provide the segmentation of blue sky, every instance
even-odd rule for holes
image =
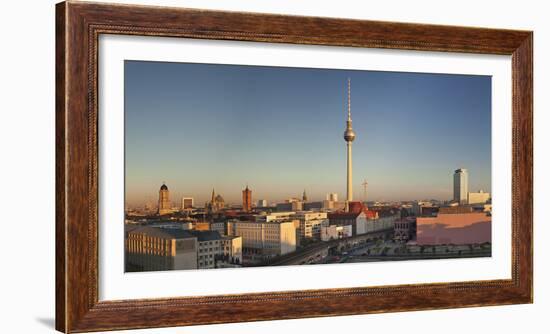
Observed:
[[[253,192],[253,200],[266,199],[271,202],[300,196],[304,188],[312,200],[322,200],[327,192],[337,192],[343,198],[345,191],[346,153],[343,132],[345,128],[347,77],[351,78],[351,109],[356,139],[353,144],[354,198],[363,199],[362,181],[368,179],[368,200],[448,199],[452,198],[452,172],[461,167],[469,169],[470,190],[491,190],[491,77],[481,76],[248,66],[132,61],[125,61],[125,102],[126,202],[137,204],[157,199],[159,186],[166,181],[175,202],[183,195],[193,196],[199,205],[208,199],[213,187],[224,196],[227,202],[240,203],[242,189],[248,184]]]

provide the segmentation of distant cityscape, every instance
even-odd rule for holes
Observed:
[[[357,136],[352,126],[351,97],[351,79],[347,80],[347,115],[343,137],[346,145],[346,192],[342,199],[337,192],[327,193],[323,200],[310,200],[306,188],[302,193],[281,202],[272,202],[254,196],[254,184],[245,184],[243,188],[233,190],[240,193],[242,200],[240,204],[227,204],[222,195],[213,188],[209,200],[204,203],[196,203],[194,193],[174,199],[168,184],[163,183],[158,190],[158,201],[141,206],[127,206],[125,214],[125,270],[129,272],[313,264],[477,257],[491,256],[491,194],[482,190],[471,192],[469,188],[469,170],[463,167],[448,171],[453,197],[446,200],[414,200],[381,202],[368,200],[368,179],[360,182],[364,197],[360,200],[353,199],[353,143]]]

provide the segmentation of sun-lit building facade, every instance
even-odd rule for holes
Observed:
[[[417,217],[416,222],[416,242],[421,245],[428,244],[428,245],[437,244],[470,244],[491,242],[491,223],[492,219],[490,214],[485,212],[470,212],[466,213],[455,213],[443,214],[439,213],[436,217]]]
[[[162,228],[140,226],[134,227],[126,226],[125,250],[126,264],[126,271],[159,271],[166,270],[197,269],[197,253],[198,245],[197,238],[184,229]]]
[[[468,204],[484,204],[488,202],[491,197],[490,193],[485,192],[482,190],[477,191],[479,192],[472,192],[468,193]]]
[[[298,221],[287,220],[257,221],[241,221],[236,220],[228,222],[228,234],[242,237],[243,252],[257,254],[265,256],[274,256],[287,254],[296,250],[296,227]]]

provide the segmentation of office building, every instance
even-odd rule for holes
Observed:
[[[197,251],[198,247],[197,238],[185,230],[173,228],[161,228],[142,226],[125,227],[125,232],[126,236],[125,243],[126,271],[151,271],[193,269],[197,269]]]
[[[291,216],[292,220],[297,219],[299,222],[298,230],[298,234],[299,238],[304,239],[314,239],[319,240],[321,235],[321,226],[329,226],[329,221],[326,212],[299,212]]]
[[[477,191],[479,192],[472,192],[468,193],[468,204],[484,204],[488,202],[490,198],[490,193],[485,192],[482,190]]]
[[[228,231],[234,236],[238,236],[242,237],[243,254],[253,254],[268,257],[287,254],[296,250],[296,225],[298,221],[287,220],[255,221],[243,221],[233,220],[228,222]]]
[[[223,255],[222,244],[222,239],[220,235],[217,231],[201,231],[193,230],[188,232],[196,237],[198,244],[197,261],[197,265],[198,269],[207,269],[216,268],[217,262],[221,260],[221,255]]]
[[[454,180],[453,199],[456,203],[463,204],[467,204],[468,198],[468,173],[467,169],[461,168],[454,171],[454,177],[453,175]]]

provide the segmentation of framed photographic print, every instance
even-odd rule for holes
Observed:
[[[56,329],[67,332],[156,327],[526,303],[532,302],[532,32],[478,28],[106,4],[67,1],[56,5],[56,195]]]

